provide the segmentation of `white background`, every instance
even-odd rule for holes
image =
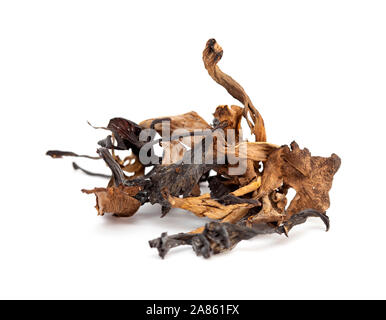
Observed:
[[[180,1],[0,1],[0,18],[1,201],[0,220],[0,298],[153,298],[162,299],[185,298],[217,299],[314,298],[386,298],[385,216],[385,135],[384,112],[386,105],[386,5],[383,1],[193,1],[189,3]],[[54,160],[44,155],[47,149],[59,149],[94,154],[98,142],[107,132],[90,128],[86,121],[103,127],[111,117],[120,116],[137,122],[155,116],[167,116],[195,110],[210,122],[216,105],[239,104],[208,76],[200,57],[207,39],[215,37],[225,52],[219,67],[242,84],[265,119],[269,143],[287,144],[294,140],[317,155],[328,156],[334,152],[342,158],[342,166],[336,175],[331,193],[331,231],[325,234],[322,222],[313,219],[291,231],[289,239],[275,234],[240,243],[232,252],[206,259],[196,257],[190,247],[176,248],[162,261],[147,242],[167,230],[169,234],[188,231],[206,222],[180,210],[174,210],[161,220],[159,206],[145,206],[132,218],[96,217],[94,196],[81,194],[80,189],[106,185],[106,181],[73,171],[70,159]],[[109,173],[102,162],[80,159],[77,163],[94,170]]]

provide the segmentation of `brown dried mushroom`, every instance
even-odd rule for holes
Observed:
[[[107,187],[81,191],[96,196],[98,216],[110,213],[120,217],[132,216],[145,203],[162,205],[162,216],[166,215],[172,207],[190,211],[198,217],[205,217],[213,220],[204,226],[193,231],[169,236],[165,233],[148,243],[157,250],[162,259],[171,248],[182,245],[191,245],[196,254],[206,257],[229,250],[242,240],[247,240],[257,235],[274,233],[287,235],[291,228],[306,221],[310,217],[319,217],[329,230],[329,219],[325,212],[330,207],[329,194],[334,176],[342,163],[336,153],[327,158],[312,156],[308,149],[300,149],[296,142],[281,147],[267,142],[263,119],[240,84],[222,71],[217,65],[223,55],[223,50],[214,39],[209,39],[202,54],[204,65],[210,76],[245,107],[220,105],[215,109],[213,124],[209,124],[194,111],[180,115],[144,120],[138,124],[122,118],[112,118],[105,129],[112,133],[99,143],[98,156],[79,155],[69,151],[50,150],[46,154],[54,158],[67,156],[103,159],[111,171],[111,176],[91,172],[81,168],[75,162],[73,167],[87,174],[110,178]],[[243,141],[241,121],[244,116],[256,142]],[[123,160],[116,154],[115,150],[126,150],[130,152]],[[161,156],[156,155],[153,147],[159,143],[164,150]],[[210,193],[201,194],[200,185],[208,183]],[[289,204],[287,194],[291,187],[297,192]],[[145,167],[150,167],[150,172],[145,174]],[[155,139],[156,134],[160,135],[160,139]]]

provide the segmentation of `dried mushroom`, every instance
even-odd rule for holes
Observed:
[[[126,217],[132,216],[138,210],[141,205],[140,201],[139,201],[133,197],[139,192],[139,188],[135,187],[128,187],[123,185],[119,185],[118,187],[99,188],[95,188],[91,190],[82,189],[82,192],[89,194],[95,194],[97,202],[96,207],[98,214],[103,216],[105,212],[106,213],[112,213],[117,216]]]
[[[334,176],[342,162],[335,153],[328,157],[311,156],[309,149],[301,149],[296,142],[282,146],[266,142],[266,133],[263,119],[240,84],[222,71],[217,65],[223,55],[223,50],[213,38],[206,43],[203,53],[204,65],[210,76],[228,91],[230,95],[242,103],[244,107],[220,105],[214,111],[212,124],[208,123],[194,111],[180,115],[144,120],[138,124],[123,118],[112,118],[106,127],[93,127],[110,131],[106,138],[98,142],[99,147],[97,156],[80,155],[70,151],[51,150],[46,153],[53,158],[80,157],[103,161],[111,171],[111,175],[90,172],[74,163],[73,167],[89,175],[109,178],[107,186],[82,191],[96,196],[96,208],[99,216],[109,213],[119,217],[129,217],[136,213],[144,203],[161,204],[161,218],[173,208],[187,210],[199,217],[205,217],[213,221],[193,231],[169,236],[165,233],[149,242],[150,246],[157,249],[162,259],[170,249],[182,245],[190,245],[197,255],[205,257],[232,249],[241,241],[265,234],[288,234],[293,227],[304,222],[311,217],[319,217],[329,230],[330,222],[326,212],[330,205],[329,194]],[[243,139],[242,120],[244,116],[255,139],[254,143]],[[290,188],[296,191],[295,197],[288,203],[287,195]],[[161,155],[156,155],[154,147],[157,143],[164,149]],[[201,188],[206,182],[211,192],[201,194]],[[116,149],[128,153],[122,160],[117,154]],[[145,167],[150,171],[145,174]]]

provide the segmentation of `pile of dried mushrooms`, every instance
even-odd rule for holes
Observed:
[[[224,52],[215,39],[209,39],[202,54],[204,65],[210,76],[236,99],[242,103],[244,107],[222,105],[215,108],[213,124],[209,124],[194,111],[180,115],[146,120],[138,124],[123,118],[112,118],[105,129],[111,133],[103,140],[98,142],[98,156],[93,157],[64,151],[52,150],[46,153],[54,158],[69,156],[102,159],[111,170],[111,176],[94,173],[81,168],[74,163],[74,168],[91,175],[105,176],[110,179],[107,186],[81,191],[96,196],[96,207],[99,216],[109,212],[118,217],[128,217],[134,215],[143,204],[148,203],[161,205],[163,218],[173,207],[190,211],[198,217],[206,217],[212,220],[204,226],[191,232],[172,235],[162,234],[159,238],[149,241],[150,246],[157,249],[162,259],[171,248],[183,245],[191,245],[196,255],[206,257],[231,249],[239,242],[261,234],[281,233],[287,236],[293,226],[303,223],[310,217],[319,217],[329,229],[329,219],[326,212],[330,205],[328,193],[332,185],[333,176],[340,167],[341,159],[334,153],[329,158],[313,156],[307,148],[301,149],[295,141],[289,145],[279,146],[266,142],[266,133],[263,119],[240,84],[220,69],[217,65]],[[256,141],[243,141],[241,123],[243,117]],[[295,197],[287,204],[287,192],[292,187],[296,192]],[[163,149],[163,156],[157,156],[153,148],[158,143]],[[211,192],[201,194],[200,185],[207,183]],[[128,150],[128,155],[122,159],[115,150]],[[243,162],[242,171],[237,165]],[[155,134],[159,135],[160,139],[155,139]]]

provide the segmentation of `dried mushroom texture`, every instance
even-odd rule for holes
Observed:
[[[140,188],[136,187],[129,187],[121,185],[117,187],[101,188],[95,188],[91,190],[82,189],[82,192],[89,194],[95,194],[96,198],[96,207],[98,214],[102,216],[106,213],[112,213],[117,216],[123,217],[127,217],[131,216],[136,213],[142,203],[133,197],[137,194]]]
[[[161,135],[163,141],[160,144],[164,151],[162,158],[162,164],[165,165],[175,163],[182,160],[187,148],[190,147],[201,140],[203,136],[191,136],[192,132],[199,131],[209,130],[213,128],[201,117],[196,112],[192,111],[181,115],[148,119],[140,122],[140,126],[147,129],[155,129],[159,135]],[[170,142],[171,137],[163,135],[165,132],[176,138]],[[187,132],[190,133],[189,135],[183,134]]]
[[[203,57],[204,65],[209,74],[212,78],[215,81],[226,89],[230,95],[239,101],[244,104],[244,109],[243,114],[252,132],[255,136],[256,141],[266,141],[266,133],[263,118],[254,106],[242,86],[231,77],[222,71],[217,65],[223,55],[223,50],[219,44],[218,44],[214,38],[207,41],[206,46],[203,52]],[[251,117],[252,121],[248,118],[248,114]]]
[[[261,187],[259,191],[259,196],[265,196],[270,194],[275,190],[279,188],[287,189],[290,187],[296,190],[296,194],[294,198],[291,202],[286,212],[287,217],[306,209],[314,209],[324,213],[329,208],[330,204],[328,193],[332,186],[333,177],[338,170],[341,164],[340,158],[334,153],[328,158],[312,156],[308,149],[300,149],[296,142],[292,142],[290,147],[284,146],[279,149],[272,152],[265,164]]]
[[[168,200],[172,207],[179,208],[190,211],[199,217],[205,217],[217,220],[222,219],[230,215],[235,215],[242,216],[243,214],[238,212],[241,211],[245,213],[251,208],[259,204],[259,202],[251,200],[243,201],[243,199],[239,199],[239,203],[236,196],[234,200],[235,204],[230,203],[227,205],[222,204],[219,202],[210,198],[210,194],[204,194],[204,195],[196,197],[179,198],[179,197],[168,196]]]
[[[50,156],[53,158],[72,157],[81,157],[91,159],[100,159],[100,157],[91,156],[85,155],[79,155],[73,152],[67,151],[54,150],[50,150],[46,152],[46,155]]]
[[[184,144],[179,141],[165,141],[161,143],[161,145],[164,151],[162,159],[162,165],[168,165],[174,163],[180,162],[183,159],[187,149]]]
[[[279,148],[277,145],[264,142],[243,142],[233,147],[228,147],[226,151],[227,154],[236,158],[252,160],[253,162],[266,161],[269,155],[275,150]]]
[[[243,197],[244,196],[255,191],[259,188],[261,182],[260,178],[255,181],[253,181],[248,185],[240,188],[231,192],[226,192],[229,190],[224,190],[216,195],[212,192],[209,194],[205,194],[199,197],[182,199],[171,197],[170,201],[173,207],[175,207],[188,210],[200,217],[204,216],[211,219],[220,220],[223,222],[235,223],[248,214],[249,209],[260,206],[261,205],[260,201]],[[213,179],[212,181],[212,188],[213,186]]]
[[[178,129],[183,129],[189,131],[199,130],[210,129],[211,127],[207,122],[194,111],[192,111],[181,115],[164,117],[148,119],[141,122],[138,124],[144,128],[149,128],[153,127],[160,134],[162,134],[162,124],[166,123],[170,124],[170,128],[172,132]]]
[[[148,243],[157,250],[162,258],[174,247],[185,245],[191,246],[196,254],[205,258],[233,249],[241,240],[247,240],[259,235],[272,234],[287,235],[294,226],[304,223],[311,217],[320,218],[329,230],[330,222],[326,212],[330,205],[329,194],[334,176],[340,166],[341,160],[335,153],[328,157],[312,156],[308,149],[302,149],[294,142],[289,146],[280,146],[267,142],[264,121],[241,85],[217,66],[223,54],[223,50],[213,38],[206,43],[203,53],[204,65],[210,76],[245,107],[220,105],[214,111],[211,125],[194,111],[179,115],[153,118],[138,123],[119,117],[111,119],[106,127],[93,127],[110,131],[109,135],[98,143],[97,156],[80,155],[70,151],[51,150],[46,153],[53,158],[78,157],[104,161],[112,174],[93,173],[73,163],[74,168],[89,175],[108,178],[107,186],[82,191],[96,196],[96,207],[99,216],[109,212],[118,217],[129,217],[136,213],[140,207],[146,203],[161,205],[161,217],[165,216],[172,208],[188,210],[200,218],[204,217],[212,221],[203,226],[189,232],[169,236],[165,233]],[[242,120],[243,116],[255,138],[254,142],[243,139]],[[289,204],[287,194],[291,187],[297,192]],[[163,149],[162,155],[156,155],[154,148],[158,143]],[[208,184],[211,193],[202,193],[203,182]]]
[[[306,210],[293,216],[281,225],[277,226],[265,223],[261,223],[250,228],[240,224],[212,222],[208,223],[204,227],[189,233],[181,233],[170,236],[164,233],[158,238],[149,241],[150,247],[157,249],[161,258],[164,258],[171,248],[189,244],[193,249],[197,256],[202,256],[207,259],[212,255],[222,253],[231,250],[242,240],[248,240],[259,235],[272,234],[283,234],[287,236],[289,231],[296,225],[304,223],[309,217],[318,217],[323,221],[326,226],[326,232],[329,228],[329,219],[325,214],[312,210]]]
[[[152,204],[158,203],[162,205],[162,216],[169,212],[172,206],[169,201],[168,197],[164,195],[169,194],[177,197],[181,196],[186,197],[190,196],[199,182],[202,176],[213,168],[213,165],[199,164],[180,164],[173,164],[166,166],[157,166],[148,179],[151,181],[146,190],[149,196],[149,202]]]
[[[215,124],[220,123],[227,123],[223,130],[226,132],[230,129],[235,130],[235,141],[240,141],[242,134],[241,121],[243,114],[243,110],[241,107],[233,105],[229,108],[227,105],[223,105],[217,107],[213,115]]]

